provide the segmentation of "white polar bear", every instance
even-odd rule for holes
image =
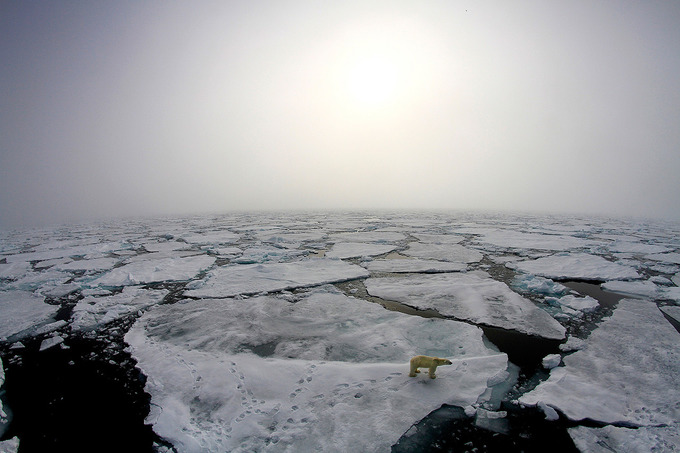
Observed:
[[[420,373],[419,368],[429,368],[429,376],[432,380],[436,378],[435,373],[437,366],[446,365],[451,365],[452,363],[450,360],[441,358],[420,355],[413,357],[410,361],[410,370],[409,377],[415,377],[416,373]]]

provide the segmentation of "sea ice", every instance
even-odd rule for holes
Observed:
[[[102,286],[107,287],[116,287],[166,281],[183,281],[190,280],[203,270],[207,269],[214,264],[215,258],[204,255],[182,258],[166,258],[154,260],[149,260],[131,263],[112,270],[88,283],[87,286],[92,287]]]
[[[0,293],[0,309],[2,313],[0,317],[0,341],[5,341],[10,337],[20,333],[31,327],[39,325],[51,320],[58,310],[58,306],[49,305],[44,302],[44,298],[33,293],[24,291],[6,291]]]
[[[662,306],[664,307],[660,307],[660,308],[663,312],[664,313],[672,318],[679,323],[680,323],[680,307],[678,306]]]
[[[112,269],[119,260],[114,258],[96,258],[98,259],[78,260],[63,264],[58,264],[54,266],[55,269],[67,271],[99,271]]]
[[[390,252],[398,248],[395,245],[347,242],[335,243],[330,251],[326,253],[325,257],[332,258],[345,259],[359,257],[373,256],[382,255]]]
[[[528,274],[520,274],[513,279],[511,286],[515,289],[523,293],[538,294],[549,296],[559,297],[569,292],[569,288],[552,280]]]
[[[590,296],[580,297],[573,295],[566,295],[558,298],[548,297],[545,300],[550,304],[558,305],[563,308],[565,307],[574,311],[586,313],[593,312],[599,308],[599,302]]]
[[[609,251],[620,253],[630,253],[638,255],[653,254],[663,253],[671,251],[671,249],[665,246],[659,245],[625,241],[626,240],[615,240],[612,244],[608,245]]]
[[[612,281],[610,282],[606,282],[601,285],[601,289],[608,291],[628,296],[655,299],[661,294],[662,288],[659,287],[654,283],[650,281],[637,281],[633,282],[629,281]]]
[[[129,286],[124,288],[122,292],[113,295],[100,297],[89,296],[79,301],[73,308],[71,329],[75,331],[91,330],[125,316],[148,308],[161,302],[169,292],[165,290],[147,290],[140,287]]]
[[[221,230],[219,231],[208,231],[200,233],[189,233],[181,235],[181,238],[189,244],[200,245],[214,245],[229,244],[239,241],[240,235],[226,230]]]
[[[39,350],[42,351],[46,350],[61,344],[64,342],[64,338],[58,335],[54,335],[56,336],[49,337],[43,340],[41,343]]]
[[[316,259],[312,258],[294,262],[244,265],[232,265],[218,268],[208,272],[206,278],[202,280],[191,282],[187,287],[186,295],[190,297],[209,298],[217,298],[232,297],[238,295],[250,295],[259,293],[314,286],[366,277],[370,274],[361,267],[338,260],[328,259]]]
[[[527,250],[531,249],[553,251],[560,251],[583,248],[593,244],[585,239],[568,236],[548,234],[528,233],[510,230],[492,230],[485,233],[480,237],[476,239],[477,242],[489,244],[505,248],[513,248]]]
[[[243,300],[201,300],[158,306],[141,317],[126,336],[131,352],[148,378],[146,389],[152,396],[152,411],[147,419],[157,433],[171,441],[180,452],[217,451],[387,451],[413,424],[443,404],[466,406],[484,403],[480,398],[488,389],[487,380],[508,368],[507,355],[486,348],[479,328],[455,321],[414,317],[383,309],[378,305],[348,297],[329,289],[317,289],[293,303],[269,295]],[[436,381],[429,379],[426,373],[409,379],[408,359],[417,352],[448,356],[454,365],[438,368]]]
[[[542,366],[546,369],[552,369],[560,365],[560,364],[562,360],[561,355],[557,354],[550,354],[543,358],[542,362]]]
[[[467,263],[479,262],[483,257],[482,253],[475,250],[470,249],[458,244],[448,244],[426,243],[414,242],[410,244],[408,249],[403,252],[404,254],[418,258]]]
[[[680,264],[680,253],[672,253],[656,254],[646,255],[645,258],[648,259],[663,262],[663,263]]]
[[[400,241],[406,238],[402,233],[389,231],[368,231],[364,232],[351,232],[334,234],[330,236],[330,240],[337,243],[344,242],[352,242],[365,243],[369,242],[378,243],[388,243]]]
[[[434,260],[418,259],[382,259],[361,263],[362,266],[367,268],[370,272],[387,273],[429,273],[452,272],[458,272],[467,269],[467,264],[458,262],[447,262]]]
[[[418,233],[414,233],[413,236],[417,238],[420,242],[424,243],[443,244],[456,244],[462,241],[464,237],[460,235],[448,234],[434,234]]]
[[[581,253],[573,254],[559,254],[532,260],[511,263],[507,263],[508,267],[517,269],[523,272],[555,279],[594,280],[628,280],[641,278],[634,268],[609,261],[599,256]]]
[[[419,309],[433,309],[446,316],[479,324],[500,327],[550,339],[564,339],[566,330],[545,311],[537,307],[533,303],[514,292],[503,283],[495,280],[484,272],[477,271],[463,274],[442,274],[376,278],[368,278],[365,283],[369,294],[385,299],[397,301]]]
[[[680,452],[680,423],[676,422],[668,426],[650,427],[644,427],[633,429],[621,427],[607,426],[600,428],[592,428],[580,426],[569,429],[569,433],[577,448],[583,453],[600,453],[623,452],[639,453],[658,452]]]
[[[583,349],[563,358],[565,366],[552,369],[549,379],[518,399],[522,404],[535,405],[542,401],[560,410],[571,420],[591,419],[605,423],[627,423],[640,426],[650,426],[675,423],[680,419],[680,406],[676,403],[680,389],[680,338],[678,333],[664,318],[654,303],[625,299],[620,301],[612,316],[608,318],[589,336]]]

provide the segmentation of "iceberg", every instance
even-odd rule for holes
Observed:
[[[364,268],[338,260],[328,259],[313,259],[284,263],[277,263],[242,265],[232,265],[218,268],[209,272],[203,280],[195,281],[187,285],[186,296],[201,298],[220,298],[233,297],[239,295],[248,295],[322,285],[328,283],[340,282],[370,276]]]
[[[654,303],[625,299],[620,301],[612,316],[608,318],[588,337],[584,348],[564,358],[565,366],[552,369],[548,380],[542,383],[534,390],[520,397],[520,403],[533,406],[541,401],[563,412],[569,419],[578,421],[588,419],[610,424],[628,424],[634,426],[651,426],[677,423],[680,418],[680,407],[677,403],[677,396],[680,392],[680,335],[665,319]]]
[[[532,260],[516,262],[506,264],[509,268],[514,268],[525,273],[556,279],[588,280],[595,281],[640,279],[641,277],[634,268],[609,261],[599,256],[581,253],[561,254],[549,256]]]
[[[224,451],[361,451],[374,452],[387,451],[413,424],[444,404],[467,406],[483,403],[490,379],[507,370],[507,356],[485,347],[480,328],[455,321],[414,317],[399,313],[322,288],[293,303],[269,295],[242,300],[199,300],[159,306],[142,315],[125,337],[139,366],[148,377],[146,389],[152,396],[152,410],[147,419],[157,433],[170,441],[181,452]],[[435,381],[424,375],[409,379],[409,359],[417,351],[448,356],[454,365],[441,368]],[[271,344],[276,347],[256,347]]]
[[[368,278],[365,283],[368,293],[381,298],[396,301],[420,309],[433,309],[445,316],[478,324],[503,328],[550,339],[565,339],[565,328],[547,313],[513,291],[504,283],[494,280],[486,272],[476,271],[463,274],[441,274],[398,277]]]

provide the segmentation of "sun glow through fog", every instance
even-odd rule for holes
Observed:
[[[397,93],[398,88],[398,69],[396,63],[380,56],[370,56],[359,60],[350,67],[348,73],[347,87],[349,94],[353,101],[363,106],[376,106],[393,100]]]

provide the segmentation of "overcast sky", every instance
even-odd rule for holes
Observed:
[[[257,209],[444,208],[596,213],[680,219],[680,1],[341,1],[223,1],[176,2],[151,1],[79,2],[14,1],[0,3],[0,227],[28,226],[108,217]]]

